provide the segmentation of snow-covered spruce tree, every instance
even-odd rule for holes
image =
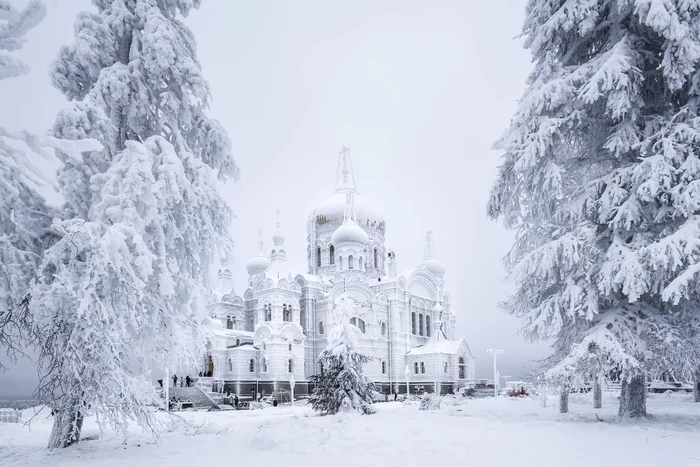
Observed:
[[[363,335],[360,330],[349,322],[352,309],[352,299],[344,295],[336,300],[334,311],[339,318],[339,324],[330,330],[328,337],[328,346],[321,354],[319,359],[322,369],[320,373],[310,377],[310,381],[314,387],[310,400],[313,409],[324,414],[336,414],[342,411],[356,411],[362,414],[372,414],[376,412],[372,404],[372,394],[375,390],[374,384],[363,374],[362,366],[372,358],[357,352],[358,339]]]
[[[488,207],[489,214],[517,232],[516,242],[505,262],[517,290],[504,306],[523,321],[523,334],[530,339],[554,339],[554,357],[548,373],[551,377],[621,372],[624,386],[619,413],[623,416],[642,416],[646,413],[644,383],[646,372],[671,371],[681,378],[699,365],[698,360],[681,362],[671,357],[676,349],[684,348],[682,328],[697,316],[699,308],[700,232],[700,119],[698,114],[700,41],[700,5],[695,2],[674,2],[658,0],[529,0],[524,28],[525,43],[536,65],[509,129],[495,147],[505,151]]]
[[[28,297],[28,286],[41,256],[43,236],[48,234],[51,218],[44,200],[35,189],[38,181],[27,154],[21,149],[20,141],[24,140],[24,134],[15,135],[0,127],[0,345],[12,359],[20,353],[30,327],[30,319],[27,311]],[[44,4],[38,1],[31,2],[21,11],[16,11],[8,1],[0,0],[0,52],[0,79],[13,78],[29,72],[26,65],[6,54],[22,47],[25,33],[39,23],[45,14]]]
[[[208,270],[220,247],[230,248],[230,210],[216,190],[215,181],[238,177],[226,132],[205,114],[211,96],[197,60],[194,36],[180,20],[201,3],[197,0],[93,0],[98,12],[80,14],[75,25],[75,44],[63,48],[50,73],[57,88],[75,103],[60,113],[53,128],[55,136],[68,139],[92,137],[102,142],[105,149],[88,153],[76,160],[59,151],[63,164],[58,173],[59,188],[66,201],[61,218],[52,225],[61,238],[45,254],[32,295],[31,309],[37,333],[41,336],[39,398],[52,406],[55,416],[49,447],[65,447],[79,441],[83,416],[89,408],[100,421],[122,431],[130,419],[155,431],[149,408],[156,396],[148,369],[193,359],[200,343],[197,320],[208,279]]]
[[[11,131],[0,127],[0,348],[4,348],[10,358],[14,358],[33,342],[31,338],[31,316],[28,311],[30,283],[35,273],[45,248],[55,240],[56,236],[51,227],[52,218],[56,214],[37,191],[38,186],[48,184],[32,160],[38,158],[51,158],[51,148],[59,148],[72,157],[79,157],[81,149],[97,149],[100,145],[95,141],[62,141],[52,137],[34,135],[26,131]],[[22,47],[25,41],[24,35],[41,21],[45,14],[44,4],[37,0],[31,1],[21,10],[16,10],[10,2],[0,0],[0,61],[0,79],[20,77],[28,72],[26,65],[6,54]]]

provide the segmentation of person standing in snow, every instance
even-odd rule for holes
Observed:
[[[172,378],[173,380],[173,387],[177,387],[177,384],[178,378],[176,374],[174,374]]]
[[[186,387],[190,387],[191,383],[191,379],[189,375],[187,375],[186,378]]]

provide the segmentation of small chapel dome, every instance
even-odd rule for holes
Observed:
[[[424,260],[419,263],[419,267],[424,268],[434,276],[439,279],[442,279],[446,271],[446,267],[439,260],[434,257],[434,253],[433,236],[432,231],[426,232]]]
[[[247,271],[250,276],[261,274],[267,270],[271,262],[270,258],[264,254],[258,253],[252,258],[248,261],[246,267]]]
[[[246,267],[249,276],[253,276],[264,273],[269,267],[271,263],[271,259],[264,253],[264,245],[262,235],[262,228],[258,232],[259,239],[258,246],[258,251],[256,255],[247,262]]]
[[[366,232],[353,220],[348,218],[344,221],[342,225],[333,232],[331,239],[332,244],[338,247],[344,244],[358,244],[363,246],[369,244],[369,238]]]
[[[437,278],[443,278],[446,271],[446,267],[442,263],[442,262],[434,258],[424,259],[420,264],[420,267],[427,269],[431,274]]]

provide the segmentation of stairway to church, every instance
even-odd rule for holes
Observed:
[[[183,401],[190,400],[195,408],[205,408],[218,407],[218,406],[211,397],[204,392],[200,387],[170,387],[169,390],[170,398],[175,397],[176,400],[179,399]]]

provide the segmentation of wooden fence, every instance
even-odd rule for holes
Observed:
[[[19,411],[0,411],[0,422],[13,423],[19,423],[21,418],[21,412]]]

